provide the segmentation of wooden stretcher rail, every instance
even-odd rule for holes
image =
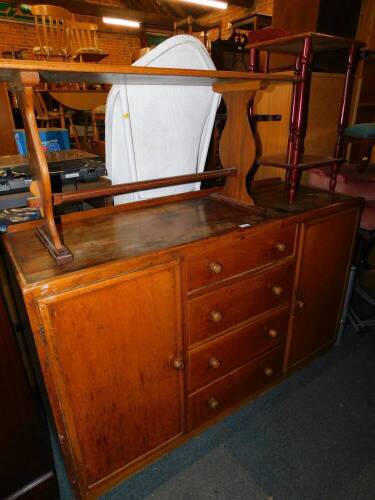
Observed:
[[[65,203],[81,201],[89,199],[125,194],[143,190],[147,190],[191,183],[205,180],[229,177],[237,175],[237,168],[224,169],[192,174],[154,179],[129,183],[119,184],[103,188],[91,189],[68,193],[53,193],[53,203],[55,206]],[[34,199],[30,199],[30,205],[35,207]]]

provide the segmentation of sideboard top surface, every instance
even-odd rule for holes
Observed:
[[[308,212],[314,212],[334,206],[355,204],[360,202],[346,197],[302,188],[301,193],[293,209],[289,208],[285,193],[285,188],[276,186],[262,190],[254,196],[259,205],[267,207],[263,212],[250,207],[235,206],[211,196],[172,202],[149,207],[121,210],[113,210],[106,213],[101,209],[92,211],[92,219],[85,211],[81,218],[79,214],[63,219],[63,227],[64,243],[73,253],[75,257],[73,262],[58,266],[37,237],[33,226],[5,234],[4,241],[25,289],[66,275],[101,265],[170,250],[198,241],[232,232],[239,232],[270,223],[291,222],[299,220]]]

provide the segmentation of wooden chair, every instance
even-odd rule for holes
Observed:
[[[106,104],[104,104],[93,109],[91,114],[92,118],[92,122],[93,134],[91,145],[91,150],[103,158],[105,157],[105,142],[103,136],[105,117]]]
[[[38,92],[34,92],[34,107],[36,120],[40,124],[41,128],[48,128],[55,122],[59,122],[61,128],[66,128],[66,120],[68,121],[69,125],[70,132],[73,138],[76,148],[80,150],[80,144],[76,127],[73,122],[72,117],[72,113],[64,110],[64,108],[60,105],[59,111],[50,111],[47,106],[42,96],[41,92],[36,91]]]
[[[359,172],[364,172],[368,165],[371,155],[371,150],[375,143],[375,123],[359,123],[347,127],[344,131],[344,147],[351,143],[358,144],[359,148],[360,158],[360,162],[357,168]]]
[[[106,104],[98,106],[92,110],[92,114],[93,134],[93,140],[96,141],[102,140],[100,132],[99,122],[103,123],[105,120],[105,116]]]
[[[193,26],[194,20],[192,16],[188,16],[188,17],[183,19],[179,21],[174,22],[174,34],[176,35],[185,33],[185,29],[181,27],[183,27],[187,26],[188,32],[190,34],[192,34],[193,30]]]
[[[67,27],[70,43],[70,47],[73,60],[80,62],[93,62],[97,63],[109,55],[106,52],[100,49],[98,45],[97,35],[98,25],[91,23],[79,22],[70,20],[68,23]]]
[[[61,7],[49,5],[31,5],[31,12],[34,17],[37,37],[39,46],[33,47],[33,53],[37,59],[59,59],[67,60],[69,56],[68,49],[68,36],[66,26],[67,21],[72,18],[72,13]]]

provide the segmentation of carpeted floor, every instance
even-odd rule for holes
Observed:
[[[199,436],[195,438],[103,496],[102,500],[365,500],[375,500],[375,331],[361,338],[348,331],[341,346],[334,348],[271,390]],[[58,467],[61,485],[61,500],[72,499],[61,463]]]

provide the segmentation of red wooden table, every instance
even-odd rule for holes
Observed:
[[[258,158],[258,164],[286,168],[286,180],[289,190],[289,196],[290,204],[294,203],[296,192],[301,176],[301,171],[324,165],[332,165],[330,188],[334,192],[339,165],[343,162],[343,134],[348,122],[353,85],[353,78],[359,50],[364,44],[360,41],[312,32],[280,37],[248,45],[249,51],[249,71],[254,72],[258,71],[260,51],[282,53],[295,55],[295,75],[300,78],[293,84],[288,144],[287,152],[283,154],[262,157]],[[348,49],[348,56],[344,89],[339,113],[337,138],[332,157],[304,156],[304,139],[306,134],[307,118],[311,80],[311,66],[313,54],[319,52],[340,50],[341,49]]]

